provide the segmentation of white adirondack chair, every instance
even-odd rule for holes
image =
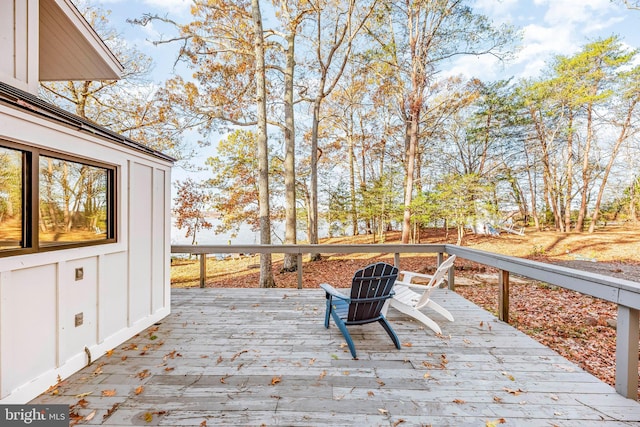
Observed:
[[[389,306],[393,307],[401,312],[406,314],[421,322],[438,334],[442,333],[441,329],[437,323],[420,311],[422,308],[429,307],[443,316],[450,321],[455,321],[450,312],[429,298],[433,289],[439,287],[446,278],[449,270],[452,266],[457,256],[453,255],[441,264],[433,275],[428,275],[406,271],[401,271],[402,279],[397,279],[393,289],[395,293],[393,297],[387,301],[383,309],[383,313],[385,316]],[[413,278],[418,278],[429,279],[429,283],[425,285],[412,283]]]

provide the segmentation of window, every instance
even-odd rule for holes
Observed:
[[[20,151],[3,147],[0,146],[0,250],[13,249],[21,248],[23,244],[23,182],[24,172],[23,161],[24,153]]]
[[[115,242],[115,168],[104,164],[0,141],[0,256],[39,251]]]

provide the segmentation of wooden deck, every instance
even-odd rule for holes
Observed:
[[[329,331],[323,327],[325,299],[321,289],[304,290],[282,289],[173,289],[171,316],[125,343],[59,385],[55,394],[46,393],[29,403],[74,405],[72,411],[85,418],[78,424],[201,426],[234,425],[302,425],[407,426],[412,425],[485,426],[487,421],[506,426],[640,426],[640,404],[616,394],[613,388],[456,294],[442,289],[434,298],[449,309],[457,320],[451,324],[434,313],[432,317],[441,324],[445,337],[439,337],[390,308],[388,316],[403,345],[401,350],[395,349],[382,327],[376,324],[350,328],[360,358],[353,361],[339,331],[332,322]]]

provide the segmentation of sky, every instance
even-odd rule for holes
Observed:
[[[522,29],[523,37],[522,47],[513,61],[504,64],[492,57],[461,57],[447,69],[446,74],[460,74],[489,81],[512,77],[537,77],[550,59],[559,54],[572,55],[588,42],[615,34],[619,35],[631,47],[640,47],[640,10],[629,10],[622,5],[622,1],[600,0],[476,0],[473,4],[474,10],[489,17],[497,24],[510,24]],[[150,40],[158,40],[163,34],[163,29],[151,24],[146,27],[135,26],[127,23],[127,19],[140,17],[145,13],[153,13],[182,22],[188,21],[191,0],[92,0],[94,4],[111,11],[110,20],[113,26],[123,34],[126,40],[153,58],[156,63],[153,76],[154,80],[161,81],[171,74],[178,46],[165,45],[160,47],[153,46]],[[171,35],[165,28],[164,37]]]

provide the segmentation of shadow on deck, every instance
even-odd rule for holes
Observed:
[[[350,328],[360,359],[352,360],[342,336],[332,321],[329,331],[323,327],[325,300],[323,290],[263,289],[172,289],[172,314],[158,324],[135,337],[60,384],[54,392],[44,393],[30,404],[70,404],[79,424],[200,426],[229,425],[342,425],[375,426],[417,425],[485,426],[488,422],[506,426],[550,425],[573,426],[628,426],[640,423],[640,403],[617,395],[615,390],[570,362],[456,294],[440,289],[433,298],[448,308],[456,319],[452,324],[431,311],[446,336],[439,337],[391,308],[388,316],[403,345],[398,351],[382,328],[376,324]]]

